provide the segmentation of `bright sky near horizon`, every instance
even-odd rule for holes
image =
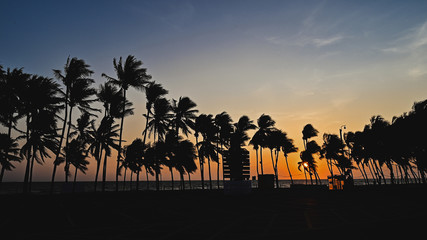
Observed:
[[[131,54],[143,62],[154,79],[169,90],[168,99],[188,96],[197,103],[200,113],[217,114],[226,110],[236,122],[241,115],[248,115],[254,122],[263,113],[271,115],[277,127],[287,132],[299,148],[303,148],[301,131],[305,124],[310,123],[321,132],[315,140],[321,145],[323,132],[339,134],[339,127],[345,124],[348,131],[362,130],[372,115],[382,115],[388,120],[410,110],[413,102],[427,99],[427,1],[169,1],[37,1],[3,0],[0,5],[0,64],[5,68],[23,67],[29,73],[53,77],[52,69],[62,69],[68,56],[84,59],[95,72],[93,76],[97,85],[104,82],[101,73],[114,76],[112,59]],[[145,94],[132,89],[128,95],[135,108],[135,115],[125,119],[124,137],[129,143],[144,130]],[[36,166],[35,181],[49,181],[52,163],[48,162],[42,167]],[[5,180],[22,181],[24,164],[20,164],[15,172],[5,174]],[[295,168],[300,154],[291,154],[292,171],[298,179],[304,175]],[[95,164],[92,160],[87,176],[80,175],[79,180],[92,180]],[[283,161],[279,166],[280,178],[288,178]],[[321,163],[320,177],[325,178],[327,174],[326,164]],[[115,158],[111,158],[109,169],[113,171]],[[266,164],[270,161],[269,153],[265,150]],[[252,175],[256,172],[253,164]],[[114,179],[112,171],[109,178]],[[271,163],[265,167],[271,169]],[[59,174],[58,180],[64,180]],[[0,127],[2,133],[6,128]]]

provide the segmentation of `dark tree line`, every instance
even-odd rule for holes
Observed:
[[[225,112],[216,115],[198,114],[197,105],[188,97],[168,100],[165,96],[169,93],[162,85],[152,80],[143,64],[132,55],[124,59],[113,59],[114,77],[101,74],[107,81],[97,88],[92,77],[93,72],[83,59],[68,58],[63,70],[53,70],[54,79],[25,73],[22,68],[4,69],[0,65],[0,123],[7,129],[7,133],[0,133],[0,184],[6,171],[12,171],[16,162],[25,161],[24,192],[31,192],[34,164],[44,164],[47,158],[53,159],[51,191],[54,185],[57,170],[63,165],[66,183],[71,175],[75,184],[78,171],[85,173],[91,155],[96,163],[96,172],[94,182],[96,191],[100,174],[104,192],[107,173],[107,163],[113,151],[117,151],[115,175],[117,191],[119,187],[119,176],[122,175],[125,182],[127,171],[136,176],[136,185],[138,190],[140,174],[145,172],[148,187],[149,174],[156,177],[156,188],[160,189],[162,170],[169,170],[174,189],[174,170],[180,174],[180,189],[185,189],[184,178],[186,174],[191,188],[191,175],[199,168],[203,188],[205,188],[205,169],[209,177],[209,189],[213,188],[211,164],[216,164],[217,189],[220,185],[220,167],[224,158],[239,159],[244,153],[247,140],[256,152],[256,175],[264,175],[263,151],[268,149],[276,181],[279,187],[278,159],[284,159],[292,184],[293,180],[289,166],[288,155],[298,151],[293,140],[283,131],[275,127],[275,121],[268,115],[263,114],[257,120],[257,126],[245,115],[234,123],[229,114]],[[427,100],[415,104],[410,112],[394,118],[391,123],[379,116],[373,116],[362,132],[350,132],[340,136],[333,134],[323,134],[323,145],[319,146],[312,138],[320,133],[310,123],[304,127],[302,133],[304,148],[300,153],[299,170],[304,172],[306,183],[310,177],[311,184],[321,184],[316,159],[326,159],[330,175],[341,174],[353,175],[353,169],[359,169],[367,184],[376,183],[388,183],[383,168],[387,168],[390,173],[390,183],[426,183],[427,143],[425,138],[427,115]],[[142,135],[125,146],[123,136],[125,117],[133,114],[133,104],[125,97],[130,87],[146,93],[146,112],[140,120],[146,123]],[[104,110],[92,108],[93,102],[101,102]],[[242,171],[237,163],[229,165],[235,172]],[[190,134],[195,135],[195,144],[187,139]],[[248,135],[248,130],[256,130],[251,139]],[[18,121],[24,122],[23,129],[18,129]],[[80,116],[73,122],[77,109]],[[231,178],[239,178],[237,174]]]

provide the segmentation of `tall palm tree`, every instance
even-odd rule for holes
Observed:
[[[114,57],[113,64],[117,77],[118,78],[114,78],[109,76],[104,73],[101,75],[109,80],[108,81],[117,86],[122,90],[124,102],[126,102],[126,93],[130,86],[139,90],[143,90],[146,84],[151,77],[151,76],[147,74],[147,69],[141,67],[143,63],[139,61],[133,56],[129,55],[123,64],[121,56],[118,63]],[[120,130],[119,137],[119,146],[117,155],[116,178],[116,191],[118,191],[118,180],[121,157],[122,133],[123,133],[124,119],[125,115],[123,114],[121,118]],[[125,113],[125,103],[122,107],[122,112]]]
[[[90,111],[95,110],[90,107],[90,103],[94,102],[96,99],[88,99],[96,94],[96,90],[90,87],[94,80],[89,77],[93,74],[93,71],[89,69],[90,65],[86,64],[84,60],[75,58],[70,59],[68,56],[63,73],[59,70],[53,70],[55,77],[59,80],[61,80],[65,87],[65,92],[63,100],[65,106],[63,126],[58,148],[56,152],[54,163],[58,162],[58,158],[60,157],[60,151],[62,147],[62,142],[66,131],[65,139],[65,146],[67,146],[72,123],[72,118],[73,108],[77,106],[82,111]],[[65,181],[68,182],[69,170],[69,161],[65,155]],[[55,171],[52,176],[54,182]],[[68,129],[66,129],[67,120],[68,122]]]
[[[143,142],[145,144],[147,134],[148,122],[150,118],[150,114],[152,113],[152,108],[157,99],[158,99],[167,94],[168,92],[167,90],[163,88],[161,84],[156,83],[153,81],[154,82],[149,82],[147,86],[145,87],[146,99],[147,99],[146,106],[147,111],[146,115],[144,115],[146,118],[146,126],[144,131],[143,134],[144,135]]]
[[[15,167],[12,162],[19,162],[22,160],[21,159],[18,155],[19,151],[18,144],[15,139],[9,138],[8,134],[2,133],[0,133],[0,163],[1,167],[0,178],[0,183],[1,185],[2,181],[5,171],[12,171]]]
[[[264,174],[263,167],[263,156],[262,152],[263,148],[267,146],[266,143],[267,135],[273,130],[274,130],[275,121],[268,115],[263,114],[257,119],[258,130],[255,134],[260,148],[260,160],[261,170],[262,174]]]
[[[220,161],[218,159],[217,148],[214,144],[218,141],[217,139],[215,126],[213,123],[212,115],[207,115],[205,119],[205,123],[203,131],[202,130],[203,141],[199,142],[198,144],[199,154],[199,158],[205,159],[205,157],[208,161],[209,182],[209,186],[212,191],[212,187],[211,164],[211,160],[215,162],[216,162]]]

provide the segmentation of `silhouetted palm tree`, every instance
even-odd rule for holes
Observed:
[[[108,82],[104,83],[106,84],[101,84],[97,93],[98,100],[103,103],[104,109],[104,116],[111,116],[110,109],[113,108],[119,108],[117,107],[122,101],[122,95],[119,91],[115,86]]]
[[[148,123],[146,128],[143,133],[144,133],[144,136],[148,130],[150,138],[151,134],[152,133],[153,133],[154,141],[155,142],[157,136],[157,140],[163,140],[166,133],[170,124],[170,123],[172,116],[170,113],[171,109],[171,107],[168,101],[164,98],[159,98],[154,102],[153,115]]]
[[[111,155],[111,148],[117,149],[118,147],[117,143],[118,131],[118,125],[114,123],[113,117],[105,116],[101,121],[97,129],[92,121],[91,128],[88,132],[89,143],[90,145],[88,149],[97,162],[96,172],[95,177],[95,190],[96,192],[99,171],[103,152],[104,152],[103,174],[102,179],[102,186],[103,192],[105,189],[106,171],[107,161],[107,157]]]
[[[90,163],[86,160],[87,156],[87,151],[85,147],[85,143],[78,139],[73,139],[64,149],[65,154],[69,157],[70,160],[70,164],[74,166],[75,168],[74,178],[73,185],[73,193],[75,190],[75,188],[78,170],[85,174],[87,169],[87,165]]]
[[[0,178],[0,183],[1,185],[2,181],[5,171],[12,171],[15,167],[12,162],[19,162],[22,160],[21,159],[18,155],[19,151],[18,144],[15,140],[9,137],[8,134],[2,133],[0,133],[0,163],[1,167]]]
[[[263,114],[258,118],[257,122],[258,126],[258,130],[255,134],[254,137],[256,134],[256,141],[259,145],[260,149],[260,157],[261,173],[264,174],[263,167],[263,156],[262,151],[264,147],[267,147],[266,138],[267,140],[267,135],[274,129],[275,121],[268,115]]]
[[[310,138],[315,137],[318,135],[319,131],[312,126],[311,124],[306,124],[308,125],[305,125],[302,132],[303,136],[303,141],[305,149],[307,149],[307,142],[308,142]]]
[[[139,190],[139,176],[142,166],[143,165],[142,160],[144,153],[144,151],[146,147],[141,139],[137,138],[129,145],[125,147],[125,155],[124,162],[126,162],[130,170],[137,175],[136,188],[136,190]]]
[[[90,87],[95,81],[89,77],[93,74],[93,71],[89,69],[90,65],[86,64],[84,60],[75,58],[68,58],[64,68],[64,73],[59,70],[53,70],[54,74],[57,79],[62,81],[66,89],[65,95],[63,100],[65,107],[65,113],[63,126],[58,148],[54,162],[58,162],[58,157],[59,157],[66,126],[67,119],[68,117],[68,129],[65,136],[66,139],[65,146],[68,144],[70,131],[72,124],[72,118],[73,108],[77,106],[81,111],[86,112],[95,110],[90,107],[90,103],[97,101],[94,99],[88,99],[96,94],[96,90]],[[69,162],[67,156],[65,156],[65,181],[68,182],[69,170]],[[53,172],[53,180],[55,174]]]
[[[146,141],[148,122],[150,118],[150,114],[152,114],[152,108],[155,102],[160,98],[168,93],[168,91],[161,86],[162,85],[154,82],[149,82],[147,86],[145,88],[147,103],[146,101],[146,106],[147,112],[144,116],[146,117],[146,126],[144,131],[143,134],[144,136],[143,141],[144,145]]]
[[[286,163],[286,164],[291,181],[291,184],[293,184],[292,174],[291,173],[288,162],[288,154],[293,153],[298,151],[298,148],[293,144],[293,140],[287,137],[286,138],[284,142],[282,142],[281,148],[282,146],[282,151],[283,151]]]
[[[31,120],[28,124],[28,129],[30,129],[28,137],[25,135],[20,138],[27,138],[26,143],[22,147],[20,151],[21,156],[25,156],[27,160],[24,181],[24,192],[31,191],[31,184],[32,172],[35,159],[39,164],[43,163],[46,157],[50,157],[49,151],[54,152],[56,149],[58,144],[56,138],[57,135],[56,130],[56,122],[55,113],[46,110],[42,110],[37,113],[32,115]]]
[[[139,90],[143,90],[146,84],[151,78],[151,76],[147,74],[147,69],[141,67],[143,62],[136,60],[135,56],[129,55],[126,59],[123,65],[121,56],[118,63],[114,57],[113,61],[113,65],[116,72],[117,78],[111,77],[103,73],[102,76],[108,79],[113,85],[117,85],[122,90],[124,102],[126,102],[126,93],[129,87],[132,87]],[[122,135],[125,115],[123,114],[121,119],[119,139],[119,145],[117,157],[116,178],[116,191],[118,191],[118,181],[121,153]],[[122,113],[126,112],[125,111],[125,104],[122,104]]]
[[[181,130],[184,134],[186,137],[190,133],[191,133],[190,129],[194,128],[194,120],[196,119],[196,115],[195,114],[199,111],[195,109],[194,108],[198,105],[189,98],[187,97],[180,97],[178,101],[177,102],[174,98],[172,101],[172,111],[174,115],[172,121],[172,128],[176,131],[177,137],[179,134],[179,130]]]
[[[211,190],[212,188],[211,165],[211,160],[218,162],[217,148],[215,145],[216,142],[218,142],[216,134],[217,130],[214,124],[213,115],[206,115],[202,114],[200,117],[201,121],[201,128],[199,129],[203,137],[203,141],[198,143],[199,154],[199,158],[205,159],[205,157],[208,161],[209,181],[209,186]]]

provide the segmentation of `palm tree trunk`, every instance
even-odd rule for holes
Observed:
[[[218,159],[217,174],[217,188],[220,189],[220,176],[219,178],[220,172],[220,166],[219,157]]]
[[[119,137],[119,146],[117,156],[116,175],[116,192],[118,192],[119,186],[119,175],[120,167],[121,151],[122,137],[124,122],[125,109],[126,97],[126,91],[127,90],[123,89],[123,101],[122,114],[120,130]]]
[[[210,156],[208,155],[207,159],[208,157],[208,163],[209,177],[209,182],[210,190],[212,190],[212,182],[211,173],[211,169]]]
[[[126,183],[126,177],[127,169],[125,166],[124,171],[123,186],[123,191],[125,191]]]
[[[201,157],[200,156],[199,146],[198,141],[198,137],[196,137],[196,147],[199,160],[200,168],[201,180],[202,184],[202,188],[204,191],[204,174],[203,161]]]
[[[147,188],[148,191],[149,189],[149,180],[148,173],[149,175],[147,167],[145,165],[146,174]]]
[[[139,191],[139,180],[140,170],[138,170],[137,173],[136,190],[137,191]]]
[[[190,173],[186,173],[188,174],[189,184],[190,190],[192,190],[191,178],[190,174],[191,175]],[[184,184],[185,186],[185,183]]]
[[[106,182],[106,175],[107,163],[107,159],[108,155],[107,154],[107,150],[105,150],[104,160],[103,165],[102,183],[102,191],[105,192]]]
[[[172,168],[173,167],[169,167],[170,172],[171,176],[171,182],[172,186],[171,187],[173,191],[174,189],[174,178]],[[182,181],[182,178],[181,179]]]
[[[94,187],[94,188],[95,193],[97,189],[98,177],[99,172],[101,163],[102,155],[102,147],[101,149],[98,157],[99,158],[95,160],[97,160],[97,165],[95,178]]]
[[[58,160],[59,154],[60,156],[62,144],[65,132],[68,114],[68,100],[67,102],[69,91],[68,87],[66,87],[65,106],[65,110],[64,108],[65,113],[62,129],[61,136],[59,142],[58,148],[56,154],[54,162],[54,166],[52,174],[51,185],[50,190],[50,194],[54,193],[53,192],[55,177],[57,168],[57,164],[55,162]]]
[[[143,141],[143,146],[145,145],[147,133],[148,128],[149,116],[150,112],[148,108],[147,109],[146,122],[145,127]]]
[[[33,172],[34,162],[35,158],[36,157],[33,157],[31,162],[30,170],[29,175],[29,192],[31,192],[32,188],[32,180]],[[34,156],[35,156],[35,152],[34,152],[33,156]]]
[[[257,176],[257,180],[259,177],[259,170],[258,155],[258,149],[254,149],[256,150],[256,164]]]
[[[72,115],[73,108],[71,105],[70,110],[70,112],[68,126],[66,137],[66,144],[65,146],[67,147],[69,143],[69,136],[71,127]],[[69,169],[69,163],[68,158],[65,154],[65,169],[64,167],[65,173],[65,182],[68,183]]]
[[[291,183],[292,184],[293,184],[293,180],[289,166],[288,161],[287,155],[284,151],[285,162],[286,162],[288,172],[290,177]]]
[[[76,166],[75,168],[75,172],[73,184],[72,193],[76,192],[75,191],[76,180],[78,171],[77,172],[78,168]]]
[[[264,175],[263,166],[263,162],[262,151],[262,147],[260,147],[260,160],[261,170],[261,174]]]

